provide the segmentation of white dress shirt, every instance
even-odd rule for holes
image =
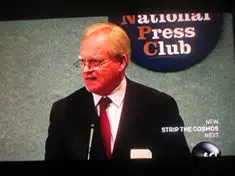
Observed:
[[[120,119],[123,105],[124,95],[125,97],[126,85],[126,78],[124,77],[119,86],[109,95],[108,96],[112,101],[108,107],[107,106],[107,111],[110,125],[112,137],[111,138],[111,150],[113,153],[113,149],[116,138],[117,133]],[[94,101],[98,115],[99,117],[100,111],[99,102],[102,97],[102,96],[93,93],[92,92]]]

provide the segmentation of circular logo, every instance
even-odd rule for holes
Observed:
[[[221,152],[219,148],[214,144],[210,142],[206,142],[204,141],[199,143],[193,148],[192,153],[193,156],[202,157],[216,157],[221,156]]]
[[[130,38],[132,47],[132,61],[141,66],[150,70],[165,72],[173,72],[189,68],[202,60],[211,52],[216,45],[222,31],[223,15],[220,13],[166,13],[164,14],[143,14],[131,15],[109,16],[108,21],[118,25],[126,31]]]

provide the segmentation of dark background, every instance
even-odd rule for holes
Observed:
[[[189,11],[209,11],[232,12],[234,11],[233,4],[233,0],[176,0],[137,0],[133,1],[129,0],[113,1],[106,1],[102,0],[96,1],[89,1],[55,0],[38,0],[30,1],[22,0],[18,1],[6,0],[2,0],[0,8],[0,19],[4,20],[27,19],[50,18],[88,16],[106,16],[110,14],[121,14],[119,13],[127,14],[150,12],[157,8],[159,12],[167,12],[168,10],[178,12]]]

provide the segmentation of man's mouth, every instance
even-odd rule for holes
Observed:
[[[85,80],[92,81],[98,79],[95,77],[86,77]]]

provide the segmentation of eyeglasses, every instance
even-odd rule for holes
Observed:
[[[87,61],[84,59],[79,59],[72,65],[75,65],[76,68],[80,68],[78,67],[83,68],[87,63],[89,67],[92,68],[96,68],[100,67],[104,64],[109,62],[110,61],[114,59],[107,59],[103,60],[91,59],[88,61]]]

